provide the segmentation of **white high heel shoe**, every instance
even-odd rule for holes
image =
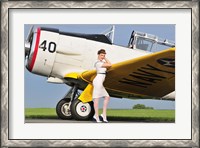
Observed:
[[[95,116],[93,116],[93,120],[97,123],[102,123],[102,121],[98,120],[97,120]]]
[[[101,114],[102,119],[104,123],[108,123],[108,120],[106,118],[105,120],[103,114]]]

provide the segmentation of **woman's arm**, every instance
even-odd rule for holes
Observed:
[[[102,66],[102,67],[106,68],[110,68],[112,65],[110,61],[106,58],[104,58],[105,62]]]

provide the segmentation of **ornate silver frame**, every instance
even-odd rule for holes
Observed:
[[[4,147],[64,147],[79,146],[89,147],[93,147],[97,146],[102,147],[156,147],[199,147],[199,82],[199,2],[194,0],[195,1],[176,1],[160,2],[150,1],[146,2],[142,1],[128,1],[120,2],[114,1],[74,1],[45,1],[41,2],[31,1],[5,1],[1,2],[1,146]],[[8,52],[9,42],[8,37],[9,33],[8,26],[8,13],[10,8],[20,9],[29,8],[95,8],[93,9],[100,8],[182,8],[191,9],[192,17],[192,139],[188,140],[157,140],[159,139],[151,140],[99,140],[35,140],[13,140],[9,139],[8,134],[8,104],[9,100],[8,83]]]

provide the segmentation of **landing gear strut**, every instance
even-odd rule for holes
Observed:
[[[78,91],[78,89],[77,85],[74,85],[67,93],[58,103],[56,107],[56,111],[59,118],[64,120],[68,120],[73,118],[77,120],[88,120],[93,117],[94,114],[93,101],[86,103],[81,102],[78,98],[80,95]]]

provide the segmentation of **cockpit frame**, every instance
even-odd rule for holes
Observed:
[[[155,50],[159,50],[158,47],[158,45],[169,47],[175,47],[175,43],[172,41],[165,39],[159,38],[158,36],[146,33],[139,32],[137,31],[133,31],[130,38],[128,45],[129,48],[136,49],[141,49],[146,51],[153,52]]]

